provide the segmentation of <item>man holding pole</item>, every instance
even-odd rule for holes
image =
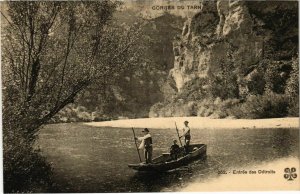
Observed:
[[[188,123],[190,122],[186,121],[184,123],[183,133],[180,137],[180,138],[184,136],[185,138],[185,151],[187,155],[189,151],[188,148],[190,143],[191,137],[190,133],[190,129],[188,125]]]
[[[152,138],[148,129],[146,128],[142,131],[144,134],[144,136],[142,137],[138,137],[140,138],[135,137],[135,140],[139,140],[142,141],[139,147],[139,149],[144,149],[144,153],[146,164],[151,163],[152,163],[152,154],[153,150],[152,143]]]

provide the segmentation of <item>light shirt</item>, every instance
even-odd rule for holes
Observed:
[[[143,149],[145,146],[145,139],[149,138],[150,137],[152,136],[148,133],[149,134],[144,135],[146,136],[140,137],[139,136],[138,140],[142,141],[139,147],[139,149]]]
[[[190,135],[190,128],[188,126],[184,126],[183,131],[183,132],[182,136],[189,135]]]

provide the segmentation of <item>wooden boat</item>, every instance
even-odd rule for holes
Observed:
[[[168,153],[164,153],[160,156],[156,158],[153,159],[151,164],[140,163],[138,164],[129,164],[128,167],[138,171],[147,171],[160,172],[172,170],[188,164],[192,161],[199,159],[205,158],[206,157],[206,153],[207,147],[205,144],[193,144],[189,146],[189,153],[180,157],[176,160],[172,160],[170,154]]]

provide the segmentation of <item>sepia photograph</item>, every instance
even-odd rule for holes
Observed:
[[[267,191],[299,191],[300,152],[299,135],[299,1],[187,0],[147,0],[41,1],[0,1],[1,39],[1,104],[3,189],[3,193],[114,193],[181,192]]]

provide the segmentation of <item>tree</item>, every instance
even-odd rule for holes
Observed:
[[[289,79],[287,81],[285,92],[286,95],[289,100],[289,115],[292,116],[299,116],[299,66],[298,61],[299,61],[298,57],[296,57],[291,61],[292,63],[292,71],[291,71]]]
[[[137,54],[133,48],[138,30],[133,33],[132,29],[117,27],[110,21],[118,3],[107,1],[91,2],[8,2],[8,15],[1,12],[8,24],[4,27],[2,62],[3,68],[4,128],[9,129],[21,129],[26,137],[33,138],[39,128],[58,112],[68,104],[73,102],[77,94],[93,82],[97,81],[102,84],[115,76],[130,64],[136,62]]]
[[[130,65],[135,65],[138,61],[139,51],[136,46],[140,30],[135,26],[130,27],[117,25],[112,19],[113,14],[120,3],[108,1],[39,2],[35,1],[19,2],[6,2],[1,10],[2,22],[2,44],[3,116],[4,180],[5,192],[32,192],[32,190],[23,190],[30,185],[39,184],[45,180],[51,170],[45,160],[33,148],[37,133],[42,125],[46,123],[57,113],[67,105],[73,102],[78,94],[92,83],[97,83],[103,87],[117,76]]]
[[[214,74],[210,73],[209,80],[210,84],[209,91],[210,95],[214,98],[219,97],[223,100],[231,98],[238,98],[239,96],[239,90],[237,80],[238,79],[236,73],[232,73],[235,71],[234,70],[233,62],[229,61],[228,63],[221,61],[220,65],[220,69],[219,72]]]

